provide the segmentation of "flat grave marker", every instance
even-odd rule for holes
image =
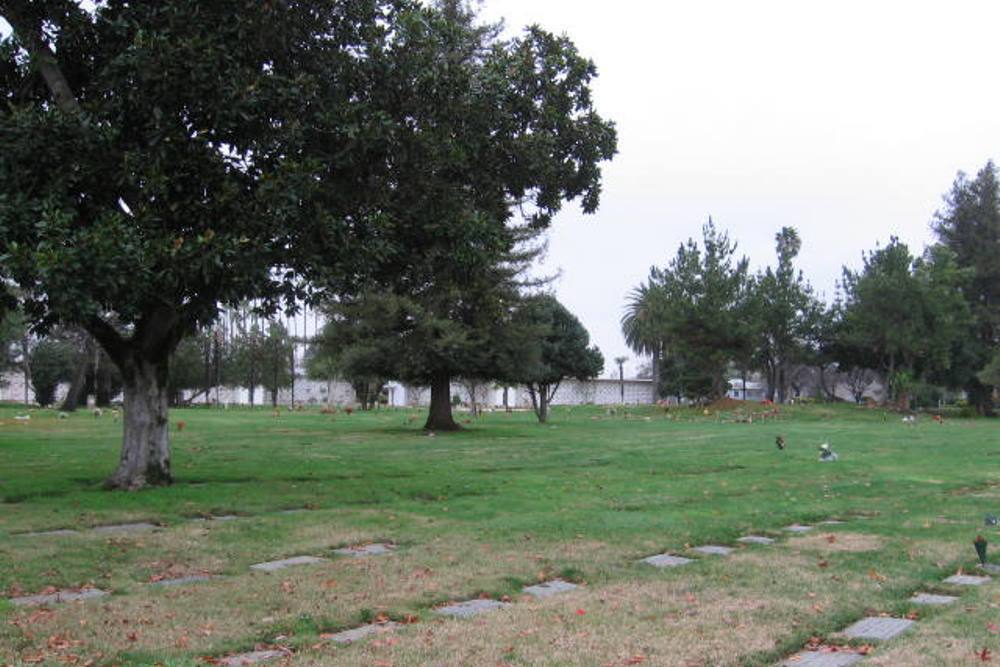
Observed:
[[[289,567],[301,565],[315,564],[325,562],[326,559],[310,556],[299,556],[273,561],[260,563],[251,565],[251,569],[267,572],[275,571]]]
[[[434,610],[437,614],[449,616],[457,618],[467,618],[501,609],[510,604],[490,599],[477,599],[456,603],[438,608]]]
[[[374,543],[361,546],[354,546],[337,549],[333,552],[339,555],[358,558],[358,557],[375,556],[391,554],[395,551],[395,546],[384,543]]]
[[[985,576],[959,575],[953,575],[944,580],[944,583],[967,586],[981,586],[991,581],[991,577]]]
[[[763,536],[753,535],[749,535],[740,538],[736,541],[743,543],[762,545],[768,545],[773,544],[776,540]]]
[[[698,553],[707,555],[726,556],[730,555],[733,551],[733,548],[717,545],[705,545],[696,547],[692,550]]]
[[[9,601],[14,605],[19,606],[36,606],[91,599],[107,596],[108,592],[98,589],[85,589],[78,591],[72,591],[68,590],[58,591],[54,593],[11,598]]]
[[[62,536],[75,536],[79,534],[78,531],[70,529],[57,529],[59,530],[54,530],[34,532],[19,533],[16,535],[27,537],[39,537]]]
[[[167,587],[176,586],[209,581],[212,577],[208,575],[192,575],[188,576],[169,579],[162,579],[149,584],[155,586]]]
[[[921,593],[914,596],[909,601],[914,604],[935,606],[948,605],[953,603],[959,599],[954,596],[940,595],[924,593]]]
[[[788,532],[795,533],[804,533],[815,529],[811,526],[804,525],[798,524],[794,524],[789,526],[784,527],[783,530]]]
[[[575,584],[558,579],[554,580],[535,585],[524,587],[523,592],[537,598],[543,598],[570,591],[579,587]]]
[[[883,641],[892,639],[906,631],[916,623],[912,620],[887,617],[866,617],[853,624],[844,630],[844,634],[850,638],[854,638]]]
[[[694,561],[690,559],[665,553],[648,557],[641,560],[641,562],[660,568],[683,566]]]
[[[394,631],[400,625],[393,622],[377,624],[375,623],[339,632],[334,634],[328,634],[320,635],[322,639],[345,645],[353,643],[366,638],[371,635]]]
[[[803,652],[795,655],[781,663],[782,667],[848,667],[863,661],[863,656],[855,653],[840,651],[834,652],[817,651],[813,652]]]
[[[159,526],[146,522],[134,522],[136,523],[114,524],[93,527],[93,532],[100,534],[113,534],[137,532],[155,530]]]
[[[285,656],[285,652],[274,650],[269,650],[265,651],[256,651],[227,657],[219,659],[216,664],[226,667],[239,667],[247,665],[252,665]]]
[[[977,565],[977,568],[985,572],[992,574],[1000,574],[1000,565],[991,563]]]

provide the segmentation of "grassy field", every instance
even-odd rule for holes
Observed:
[[[292,650],[287,664],[374,665],[771,665],[816,638],[840,644],[837,631],[867,614],[917,615],[918,628],[871,651],[866,665],[960,665],[1000,659],[1000,582],[961,591],[940,580],[975,565],[972,538],[984,533],[1000,555],[1000,532],[982,527],[985,512],[1000,513],[1000,422],[957,419],[906,426],[896,416],[853,406],[806,406],[786,409],[777,420],[736,423],[731,414],[644,408],[612,415],[600,408],[556,409],[549,425],[538,425],[530,413],[484,415],[458,434],[425,435],[420,412],[395,411],[361,414],[192,409],[174,412],[173,442],[175,486],[132,494],[103,492],[99,483],[116,465],[120,424],[82,412],[61,421],[54,412],[34,411],[29,422],[14,421],[15,407],[0,407],[0,586],[9,596],[96,585],[113,593],[108,598],[41,608],[16,608],[0,600],[0,664],[203,664],[206,658],[278,645]],[[772,546],[743,546],[729,557],[704,556],[684,567],[659,571],[637,560],[664,551],[697,558],[690,548],[704,543],[737,546],[737,537],[750,533],[780,538]],[[432,613],[438,604],[481,596],[508,597],[516,603],[500,612],[467,620],[445,620]],[[324,634],[386,617],[411,623],[391,634],[345,647],[323,640]],[[557,576],[583,584],[577,591],[542,600],[526,598],[521,586]],[[386,540],[399,546],[393,555],[362,559],[333,557],[332,548]],[[268,574],[249,570],[252,563],[299,555],[321,556],[329,561]],[[162,526],[154,532],[115,535],[87,532],[89,526],[145,520]],[[938,609],[911,606],[907,599],[916,591],[961,594],[960,604]],[[149,586],[157,578],[199,573],[220,575],[208,582],[167,588]],[[845,519],[798,537],[781,532],[783,525]],[[827,440],[841,456],[836,464],[817,463],[817,446]],[[82,531],[73,536],[30,536],[22,533],[67,528]],[[198,516],[239,514],[234,521],[193,521]],[[773,445],[778,433],[789,443],[784,452]]]

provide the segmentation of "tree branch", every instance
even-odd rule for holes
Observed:
[[[24,0],[0,0],[0,13],[10,24],[22,45],[28,52],[35,66],[43,78],[52,95],[56,106],[65,113],[75,116],[83,120],[83,111],[64,74],[58,64],[55,54],[49,44],[45,41],[40,20],[31,18],[27,8],[28,2]]]
[[[88,331],[101,346],[122,372],[126,372],[123,364],[128,348],[128,344],[114,327],[98,316],[94,316],[82,326]]]

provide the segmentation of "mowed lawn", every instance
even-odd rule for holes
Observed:
[[[33,411],[30,422],[15,421],[16,408],[0,407],[0,587],[7,597],[91,585],[113,593],[101,599],[27,609],[0,602],[0,664],[191,664],[264,646],[285,646],[291,654],[273,664],[389,665],[772,665],[816,637],[841,644],[836,632],[867,614],[917,617],[910,633],[871,649],[866,665],[960,665],[1000,659],[1000,578],[981,588],[955,588],[940,580],[976,565],[972,539],[983,533],[1000,563],[1000,531],[983,526],[986,512],[1000,513],[1000,421],[921,418],[916,426],[904,425],[897,415],[851,406],[806,406],[783,409],[780,418],[738,424],[731,414],[647,407],[612,415],[602,408],[556,409],[548,425],[538,425],[531,413],[490,413],[468,422],[464,433],[426,435],[418,411],[384,411],[368,414],[193,409],[172,411],[175,486],[131,494],[102,492],[100,482],[116,465],[121,427],[107,413],[98,420],[84,410],[60,421],[54,411]],[[467,620],[443,619],[432,610],[443,603],[484,596],[513,601],[501,611]],[[323,635],[386,617],[408,623],[396,631],[345,647],[325,640]],[[537,601],[522,594],[521,587],[555,577],[583,584],[575,591]],[[332,549],[376,541],[396,543],[395,554],[368,558],[336,557]],[[253,563],[300,555],[324,557],[326,562],[266,573],[249,570]],[[88,532],[88,527],[132,521],[156,522],[158,531],[113,535]],[[944,608],[914,607],[907,599],[917,591],[962,595],[960,603]],[[692,564],[662,571],[637,561],[663,551],[698,559]],[[208,582],[167,588],[148,585],[158,578],[203,573],[219,575]],[[847,521],[793,537],[781,527],[829,519]],[[731,556],[700,556],[690,549],[703,543],[739,547]],[[838,463],[820,464],[816,448],[826,440],[841,455]],[[778,538],[771,546],[742,546],[736,538],[750,533]],[[21,533],[68,528],[82,532],[71,536],[29,536]],[[207,515],[240,515],[233,521],[194,521]],[[789,444],[784,452],[773,444],[779,433]]]

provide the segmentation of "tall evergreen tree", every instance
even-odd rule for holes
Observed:
[[[768,399],[785,402],[790,379],[789,374],[794,365],[806,361],[808,352],[818,333],[822,308],[800,270],[795,269],[794,262],[801,249],[801,241],[796,230],[785,226],[776,235],[777,267],[769,267],[757,277],[753,284],[751,337],[756,361],[764,371],[768,382]]]
[[[932,378],[952,368],[954,346],[968,326],[968,308],[959,290],[966,275],[957,265],[953,254],[942,246],[931,247],[923,258],[914,258],[905,244],[894,237],[887,246],[865,254],[862,271],[843,270],[843,287],[842,322],[838,325],[843,348],[859,350],[854,356],[874,358],[893,397],[903,409],[909,406],[910,392],[916,380]]]
[[[970,402],[980,414],[993,413],[993,392],[997,385],[989,380],[993,376],[981,373],[990,363],[1000,344],[1000,185],[995,164],[991,161],[972,179],[960,173],[945,198],[945,207],[935,215],[934,228],[940,241],[954,253],[959,266],[968,269],[968,279],[961,287],[971,311],[972,319],[970,330],[958,342],[954,355],[955,362],[950,378],[953,384],[964,387]]]

